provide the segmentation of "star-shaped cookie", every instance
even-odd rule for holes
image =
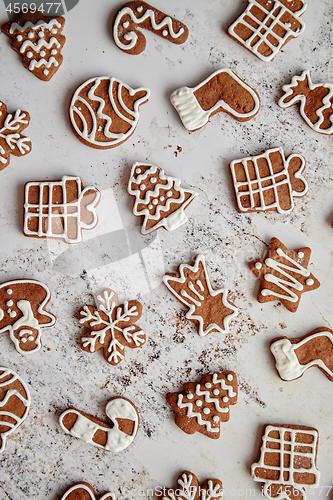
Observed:
[[[291,312],[296,312],[300,301],[301,295],[305,292],[317,289],[320,285],[320,283],[307,268],[308,267],[311,254],[311,249],[307,247],[301,248],[294,250],[289,250],[279,239],[275,237],[271,239],[268,253],[265,259],[252,261],[249,264],[250,269],[261,281],[261,286],[257,298],[260,303],[278,300]]]

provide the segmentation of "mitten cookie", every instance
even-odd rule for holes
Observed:
[[[261,280],[261,286],[257,298],[260,303],[278,300],[291,312],[296,312],[300,301],[301,295],[305,292],[314,290],[321,286],[319,282],[307,268],[309,264],[311,253],[311,249],[307,247],[298,249],[291,251],[276,238],[272,238],[270,244],[267,257],[263,260],[256,260],[249,263],[250,270]]]
[[[317,366],[326,376],[329,380],[333,382],[333,331],[328,328],[318,328],[309,334],[300,338],[290,339],[286,337],[277,338],[272,341],[270,349],[275,359],[277,370],[281,379],[287,381],[294,380],[302,376],[307,369],[313,366]]]
[[[232,161],[230,165],[236,197],[237,209],[240,213],[245,212],[258,212],[272,210],[276,210],[279,214],[288,213],[294,209],[294,197],[303,197],[307,192],[308,186],[302,175],[305,167],[305,160],[302,156],[293,154],[286,159],[282,148],[269,149],[263,154]]]
[[[52,238],[61,239],[68,243],[79,243],[82,239],[82,229],[86,230],[93,229],[98,223],[96,208],[100,200],[100,192],[94,187],[83,187],[80,177],[72,176],[63,176],[61,180],[57,181],[40,181],[28,182],[25,186],[24,221],[24,226],[23,231],[26,236],[38,238]]]
[[[12,39],[12,48],[22,56],[22,64],[38,78],[45,81],[50,80],[62,64],[63,58],[61,51],[66,39],[61,33],[65,23],[65,18],[61,17],[43,16],[40,11],[33,12],[21,13],[17,22],[8,22],[2,25],[2,30],[6,35]]]
[[[179,276],[174,274],[166,274],[163,278],[163,282],[179,301],[187,306],[189,310],[186,314],[186,318],[194,322],[198,327],[198,335],[205,336],[212,332],[228,333],[229,329],[229,323],[238,313],[238,309],[231,303],[227,300],[228,292],[225,288],[214,290],[212,289],[206,267],[204,255],[197,255],[194,266],[186,265],[179,266]]]
[[[191,472],[184,470],[179,476],[177,480],[177,489],[165,488],[163,490],[163,499],[168,500],[221,500],[223,493],[223,487],[222,482],[218,479],[206,479],[200,486],[196,476]]]
[[[228,421],[230,417],[229,406],[236,404],[237,400],[238,390],[237,378],[235,372],[224,372],[204,375],[200,383],[185,383],[184,388],[182,392],[171,393],[167,394],[166,399],[176,414],[175,424],[187,434],[191,434],[199,432],[211,438],[216,439],[220,438],[220,427],[222,422]]]
[[[29,125],[30,119],[29,113],[17,109],[14,114],[7,113],[7,108],[4,103],[0,102],[0,170],[3,170],[10,162],[10,155],[18,156],[23,156],[29,153],[32,149],[31,138],[22,135],[22,131]]]
[[[81,482],[73,486],[62,496],[61,500],[96,500],[95,492],[93,488],[90,484],[85,482]],[[107,491],[99,500],[115,500],[115,496],[111,493]]]
[[[171,102],[177,111],[185,128],[190,131],[194,131],[204,126],[212,115],[223,111],[230,115],[239,121],[247,121],[254,117],[258,112],[260,108],[260,100],[256,91],[249,86],[232,71],[229,69],[223,69],[215,72],[205,80],[194,88],[190,88],[185,86],[175,90],[170,97]]]
[[[0,453],[5,450],[7,436],[14,432],[24,421],[28,414],[30,406],[30,395],[27,384],[13,371],[4,367],[0,367],[0,406],[1,410],[0,415]]]
[[[74,132],[78,139],[84,144],[93,148],[100,149],[108,149],[120,145],[130,137],[136,128],[139,118],[139,106],[148,101],[150,94],[149,89],[141,87],[135,90],[124,83],[114,78],[108,77],[96,77],[88,80],[78,87],[74,93],[71,101],[69,111],[70,121]]]
[[[19,353],[24,354],[37,351],[41,348],[41,328],[48,327],[54,325],[56,319],[54,315],[44,309],[49,302],[51,297],[49,289],[41,282],[33,280],[22,279],[3,283],[0,287],[0,333],[9,332],[10,337]]]
[[[187,40],[189,32],[185,24],[167,15],[143,1],[142,0],[131,1],[123,5],[119,11],[114,22],[113,33],[114,40],[116,44],[120,49],[129,54],[136,55],[144,51],[146,44],[146,40],[144,35],[141,30],[146,29],[163,38],[175,44],[182,44]]]
[[[113,290],[106,289],[96,297],[97,307],[85,305],[78,313],[80,324],[90,327],[90,331],[81,338],[81,347],[84,351],[92,353],[100,349],[103,349],[104,358],[109,364],[114,365],[119,364],[124,358],[125,347],[136,348],[142,347],[146,341],[146,335],[136,323],[140,318],[142,314],[142,305],[136,300],[126,301],[122,304],[118,306],[118,299],[116,294]]]
[[[147,234],[161,227],[171,231],[177,228],[188,220],[185,210],[197,194],[196,192],[190,189],[182,188],[180,179],[168,176],[166,176],[163,169],[146,163],[135,163],[132,168],[128,186],[128,193],[136,197],[133,209],[134,215],[144,217],[141,230],[142,234]]]
[[[104,450],[114,452],[120,452],[130,445],[134,439],[137,433],[139,422],[139,415],[133,403],[126,398],[120,397],[115,397],[110,400],[106,406],[105,412],[111,423],[106,422],[96,417],[73,408],[67,410],[60,415],[60,425],[65,432],[86,442]]]
[[[319,486],[320,473],[316,467],[317,450],[319,437],[318,432],[315,428],[295,425],[267,425],[265,429],[265,433],[262,438],[261,455],[258,463],[254,463],[251,468],[254,481],[264,483],[263,490],[263,495],[269,499],[277,498],[289,500],[306,500],[305,486]]]
[[[270,61],[288,41],[299,36],[305,30],[305,24],[300,18],[306,8],[306,4],[301,0],[248,0],[248,5],[245,11],[241,15],[228,29],[228,35],[249,50],[263,61]]]
[[[278,103],[280,107],[287,108],[299,102],[301,115],[305,122],[315,131],[324,134],[329,135],[333,134],[333,84],[329,83],[313,84],[311,78],[309,71],[305,71],[299,76],[293,76],[290,84],[282,87],[284,94],[280,99]]]

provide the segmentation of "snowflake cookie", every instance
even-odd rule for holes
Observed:
[[[7,113],[7,106],[2,102],[0,102],[0,170],[3,170],[10,162],[10,155],[18,156],[23,156],[29,153],[32,148],[31,139],[21,134],[21,132],[29,125],[30,117],[26,111],[16,110],[14,114]]]
[[[65,21],[64,17],[43,16],[39,11],[34,12],[21,13],[16,22],[8,22],[2,25],[2,30],[6,35],[12,39],[11,47],[22,56],[22,62],[24,66],[38,78],[45,81],[50,80],[62,64],[63,58],[61,51],[66,39],[62,34]]]
[[[163,282],[179,301],[187,306],[189,310],[186,314],[186,318],[194,322],[198,327],[198,335],[205,336],[212,332],[228,333],[230,321],[238,314],[238,310],[233,304],[228,301],[228,291],[224,288],[213,290],[208,276],[204,255],[198,255],[193,266],[182,264],[179,268],[179,276],[175,274],[166,274],[163,278]]]
[[[170,488],[165,489],[166,493],[162,500],[221,500],[223,493],[223,487],[222,482],[218,479],[206,479],[200,486],[196,476],[191,472],[184,470],[179,476],[177,480],[177,488],[174,490]]]
[[[85,482],[81,482],[73,486],[62,496],[61,500],[96,500],[96,496],[93,488],[90,484]],[[115,497],[113,493],[107,492],[99,500],[115,500]]]
[[[114,452],[120,452],[129,446],[132,442],[137,434],[139,423],[139,416],[135,406],[131,401],[126,398],[120,397],[114,397],[107,403],[105,412],[111,423],[106,422],[94,416],[73,408],[68,409],[60,415],[59,421],[62,428],[65,432],[86,442],[104,450]]]
[[[199,432],[208,437],[215,439],[220,438],[220,426],[222,422],[228,421],[230,417],[229,406],[236,404],[238,395],[238,386],[236,374],[233,372],[224,372],[220,373],[208,374],[203,376],[200,383],[189,382],[184,384],[184,388],[182,392],[171,393],[167,394],[166,399],[176,414],[175,424],[187,434],[191,434]]]
[[[188,220],[185,210],[197,194],[196,192],[190,189],[184,188],[180,185],[181,181],[177,178],[166,176],[163,169],[147,163],[135,163],[132,168],[128,186],[128,193],[136,197],[133,209],[134,215],[144,217],[141,230],[141,234],[147,234],[161,227],[171,231],[176,229]]]
[[[112,365],[118,365],[124,358],[125,347],[136,348],[142,347],[146,340],[146,336],[142,329],[134,323],[141,318],[142,312],[142,305],[136,300],[126,301],[119,306],[117,296],[114,291],[108,289],[96,297],[97,307],[85,305],[78,313],[80,323],[90,328],[89,333],[83,336],[81,340],[81,347],[84,351],[92,353],[102,348],[105,360]]]
[[[301,295],[305,292],[317,289],[321,284],[308,269],[311,253],[311,249],[307,247],[298,249],[291,251],[276,238],[272,238],[270,244],[267,257],[262,260],[258,259],[249,263],[250,270],[261,280],[261,286],[257,298],[258,302],[262,303],[279,300],[289,311],[296,312],[300,302]]]

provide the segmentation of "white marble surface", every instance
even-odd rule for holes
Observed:
[[[305,69],[311,70],[313,82],[333,82],[331,29],[333,9],[331,0],[310,0],[303,18],[307,26],[304,35],[288,43],[270,64],[262,62],[228,37],[224,30],[247,6],[244,0],[167,1],[155,0],[154,5],[187,23],[191,34],[185,46],[177,46],[147,33],[147,50],[139,56],[126,55],[116,47],[109,32],[120,1],[82,0],[66,17],[64,63],[51,82],[42,82],[26,71],[4,35],[0,37],[1,68],[0,77],[1,98],[11,111],[20,108],[32,114],[28,132],[33,142],[33,152],[23,158],[12,158],[10,165],[0,173],[1,282],[23,277],[37,279],[49,285],[53,296],[48,309],[58,317],[56,325],[43,332],[43,350],[25,357],[16,352],[7,334],[0,337],[0,363],[17,371],[30,385],[32,404],[29,416],[17,432],[10,437],[0,462],[0,500],[57,499],[74,483],[86,479],[100,494],[111,489],[118,498],[143,499],[148,488],[175,486],[175,478],[184,468],[193,471],[202,482],[207,476],[222,479],[226,498],[261,495],[260,485],[251,480],[249,465],[257,459],[263,426],[267,423],[289,423],[316,426],[320,432],[318,466],[322,474],[321,485],[329,487],[332,481],[332,384],[318,369],[311,369],[299,380],[288,383],[280,381],[269,353],[270,339],[282,335],[298,337],[320,326],[332,326],[332,186],[332,138],[314,132],[303,122],[296,107],[284,110],[277,105],[282,85]],[[66,174],[80,175],[85,185],[95,185],[101,190],[104,202],[99,207],[100,225],[76,247],[22,236],[23,184],[29,180],[57,179]],[[70,129],[67,110],[73,90],[87,78],[103,75],[115,76],[131,86],[147,86],[151,91],[151,101],[141,107],[141,119],[131,139],[113,150],[97,151],[80,143]],[[285,217],[276,213],[240,215],[236,212],[228,167],[229,161],[279,146],[283,147],[285,154],[300,153],[307,159],[306,177],[310,189],[305,198],[297,199],[294,211]],[[84,303],[93,303],[93,294],[107,285],[117,291],[120,301],[140,297],[145,311],[140,323],[150,339],[140,350],[127,350],[125,360],[116,367],[108,366],[100,352],[90,355],[80,349],[79,342],[84,329],[80,327],[75,314]],[[186,132],[169,101],[170,92],[182,85],[194,86],[218,68],[229,67],[260,93],[262,107],[256,118],[243,124],[224,114],[216,114],[205,127],[195,133]],[[125,193],[131,165],[136,161],[149,161],[175,176],[200,193],[188,209],[189,222],[171,234],[163,230],[144,238],[131,211],[133,200]],[[200,380],[202,374],[225,369],[235,370],[240,382],[239,402],[231,410],[231,418],[216,441],[199,434],[188,436],[177,428],[165,398],[166,392],[180,390],[183,382]],[[160,281],[165,271],[174,271],[180,263],[189,262],[199,251],[205,255],[213,286],[227,285],[240,315],[232,322],[229,335],[212,334],[202,339],[197,335],[194,325],[185,319],[185,310]],[[247,267],[247,261],[264,255],[271,236],[278,236],[290,249],[309,245],[313,250],[310,269],[321,282],[321,289],[304,295],[296,315],[276,303],[261,305],[256,301],[257,283]],[[105,404],[112,395],[123,395],[134,402],[142,419],[137,437],[130,447],[116,455],[101,451],[63,433],[58,422],[59,414],[70,405],[103,418]],[[6,22],[5,7],[0,3],[0,20]],[[313,495],[325,497],[327,489]]]

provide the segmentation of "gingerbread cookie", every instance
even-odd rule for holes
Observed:
[[[187,434],[191,434],[199,432],[208,437],[215,439],[220,438],[220,427],[222,422],[228,421],[230,417],[229,406],[236,404],[237,400],[238,390],[237,378],[234,372],[217,373],[204,375],[200,383],[185,383],[183,391],[174,393],[167,394],[166,399],[176,414],[175,424]]]
[[[144,35],[141,30],[146,29],[163,38],[175,44],[182,44],[187,40],[189,32],[185,24],[165,14],[159,10],[140,0],[131,1],[123,5],[119,11],[114,22],[113,33],[114,40],[116,44],[120,49],[129,54],[136,55],[144,51],[146,44],[146,40]]]
[[[333,382],[333,332],[331,329],[322,327],[314,330],[309,334],[300,338],[290,339],[286,337],[281,337],[273,340],[270,349],[275,359],[277,370],[281,379],[287,381],[294,380],[301,377],[306,370],[312,366],[316,366],[324,373],[329,380]]]
[[[305,160],[302,156],[292,154],[286,160],[282,148],[275,148],[268,150],[263,154],[232,161],[230,165],[236,197],[237,209],[240,213],[247,212],[259,212],[263,211],[274,210],[281,214],[288,213],[294,209],[294,197],[303,197],[307,192],[308,186],[302,175],[305,167]]]
[[[114,397],[107,403],[105,411],[107,416],[110,420],[111,424],[96,417],[73,408],[67,410],[60,415],[60,425],[65,432],[86,442],[104,450],[114,452],[120,452],[129,446],[134,439],[137,433],[139,422],[139,415],[133,403],[126,398],[120,397]]]
[[[258,463],[254,463],[251,468],[254,481],[264,483],[263,490],[263,495],[269,499],[276,498],[292,500],[306,500],[305,486],[319,486],[320,473],[316,467],[317,450],[319,437],[318,432],[315,428],[296,425],[267,425],[265,429],[265,433],[262,438],[261,455]]]
[[[190,131],[195,131],[202,127],[209,121],[210,117],[219,112],[225,112],[240,122],[249,120],[257,114],[260,108],[260,101],[259,96],[256,91],[249,86],[232,71],[229,69],[222,69],[215,72],[205,80],[194,88],[190,88],[185,86],[175,90],[170,97],[171,102],[177,111],[185,128]]]
[[[17,22],[8,22],[2,25],[2,30],[6,35],[12,39],[11,47],[22,56],[22,62],[25,68],[32,72],[39,79],[46,81],[50,80],[62,64],[63,58],[61,51],[66,39],[62,34],[66,18],[62,17],[43,16],[40,11],[33,12],[21,13]]]
[[[183,264],[179,266],[179,276],[175,274],[166,274],[163,278],[163,282],[179,301],[187,306],[189,310],[186,314],[186,318],[194,322],[198,328],[198,335],[205,336],[212,332],[228,333],[229,329],[229,323],[238,313],[238,309],[231,303],[227,300],[228,292],[225,288],[213,290],[208,276],[204,255],[198,255],[193,266]]]
[[[272,60],[282,47],[290,40],[299,36],[305,30],[305,24],[300,18],[306,8],[306,4],[301,0],[248,0],[248,5],[245,11],[235,21],[228,29],[228,35],[247,49],[263,61],[268,61]]]
[[[179,476],[177,480],[177,489],[163,488],[163,500],[221,500],[223,493],[223,487],[222,482],[218,479],[206,479],[200,486],[196,476],[191,472],[184,470]]]
[[[313,84],[311,78],[309,71],[304,71],[300,76],[293,76],[290,84],[282,87],[284,94],[280,99],[278,103],[280,107],[287,108],[299,102],[301,115],[305,122],[315,131],[324,134],[329,135],[333,135],[333,84],[329,83]]]
[[[119,305],[116,293],[112,290],[106,289],[96,297],[97,307],[85,305],[78,314],[80,324],[90,327],[90,331],[81,338],[81,347],[84,351],[92,353],[102,348],[105,360],[112,365],[119,364],[124,358],[125,347],[136,348],[142,347],[146,341],[146,336],[142,329],[136,325],[142,314],[142,306],[138,301],[132,300]]]
[[[133,212],[134,215],[144,217],[141,229],[142,234],[147,234],[161,227],[171,231],[177,228],[188,220],[185,210],[197,194],[194,190],[182,188],[180,179],[168,176],[166,176],[163,169],[147,163],[135,163],[132,168],[128,186],[128,192],[136,197]]]
[[[9,332],[10,337],[19,353],[24,354],[37,351],[41,348],[41,328],[52,326],[55,324],[56,317],[44,309],[49,302],[51,297],[49,289],[39,281],[23,279],[3,283],[0,287],[0,333]]]
[[[150,94],[149,89],[141,87],[135,90],[117,79],[105,76],[92,78],[88,80],[78,87],[74,93],[71,101],[69,111],[70,121],[74,132],[78,139],[84,144],[93,148],[100,149],[107,149],[115,147],[121,144],[131,136],[137,125],[139,118],[139,106],[148,101]]]
[[[80,177],[72,176],[63,176],[61,180],[57,181],[40,181],[28,182],[25,186],[24,223],[23,231],[26,236],[41,238],[52,238],[61,239],[68,243],[79,243],[82,239],[82,229],[88,230],[92,229],[98,224],[98,218],[96,212],[96,207],[100,200],[100,192],[94,187],[89,186],[84,189]]]
[[[7,436],[13,433],[24,421],[28,414],[31,402],[30,395],[27,384],[13,371],[4,367],[0,367],[0,449],[0,453],[5,450]]]
[[[62,496],[61,500],[96,500],[95,492],[93,488],[90,484],[85,482],[81,482],[73,486]],[[107,492],[99,500],[115,500],[114,494]]]
[[[0,170],[3,170],[10,162],[10,155],[12,154],[17,157],[26,155],[32,150],[31,138],[22,135],[22,131],[29,125],[30,117],[28,112],[17,109],[14,114],[7,113],[7,108],[4,103],[0,102]]]
[[[266,258],[262,260],[258,259],[249,263],[250,270],[261,280],[261,286],[257,298],[260,303],[279,300],[289,311],[296,312],[300,301],[301,295],[305,292],[314,290],[321,286],[319,282],[308,269],[309,262],[311,254],[311,249],[307,247],[298,249],[291,251],[276,238],[271,238],[268,254]]]

